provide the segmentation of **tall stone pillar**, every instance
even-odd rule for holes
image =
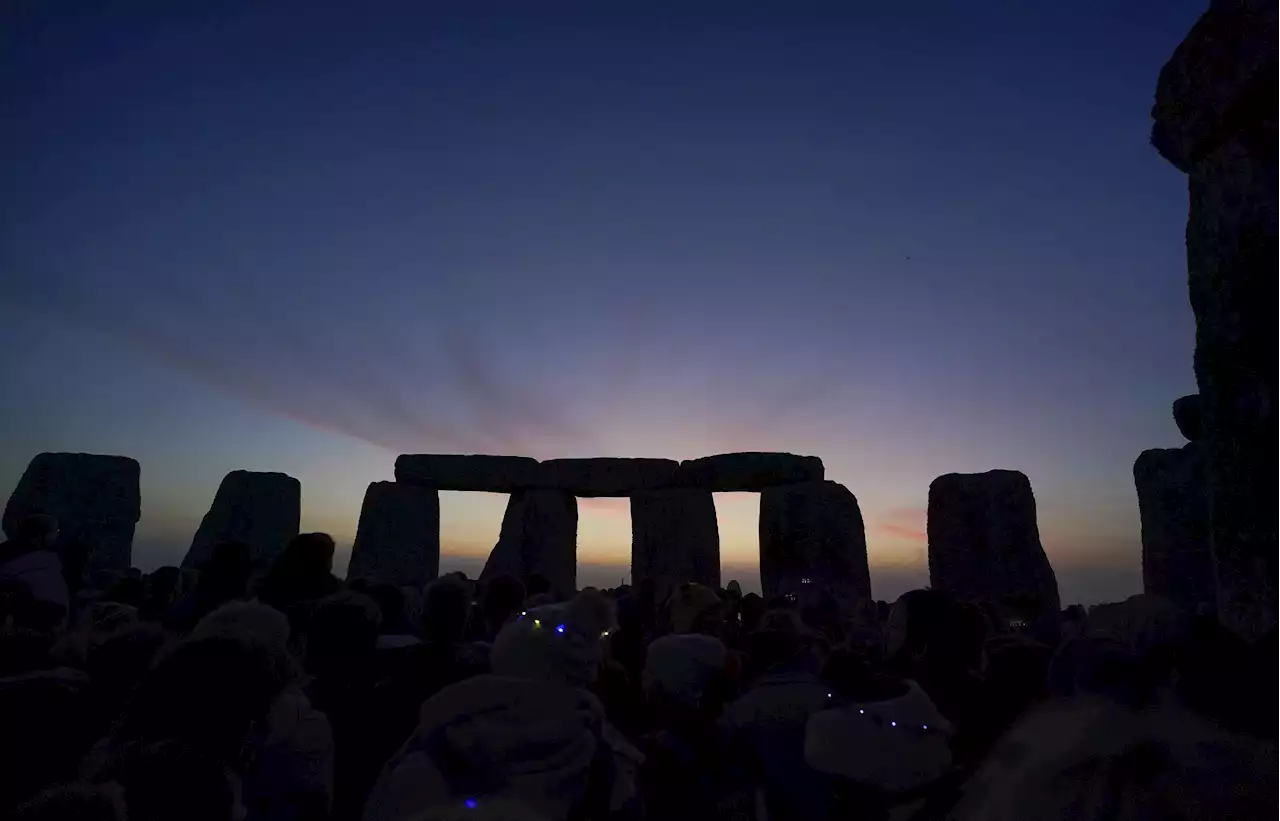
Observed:
[[[713,495],[710,490],[687,488],[635,492],[631,497],[632,541],[632,585],[649,578],[655,582],[658,600],[663,601],[681,582],[694,582],[718,589],[720,582],[720,561],[718,525]]]
[[[804,594],[811,590],[826,590],[850,608],[860,599],[870,599],[871,593],[864,524],[856,497],[844,485],[828,480],[765,488],[761,493],[759,527],[761,588],[765,598],[787,593]]]
[[[1202,403],[1211,524],[1219,616],[1226,625],[1247,638],[1260,636],[1276,625],[1277,531],[1276,293],[1277,227],[1277,8],[1270,0],[1214,0],[1162,69],[1157,85],[1152,144],[1167,160],[1188,175],[1190,209],[1186,233],[1190,301],[1196,318],[1195,371]]]
[[[283,473],[269,472],[231,471],[221,482],[210,510],[204,516],[190,548],[182,562],[182,566],[199,568],[205,563],[218,543],[226,541],[239,541],[249,546],[256,566],[269,566],[299,532],[300,520],[301,486],[298,480]]]
[[[59,520],[59,537],[54,547],[67,562],[91,570],[125,570],[131,566],[131,547],[136,523],[140,517],[140,467],[137,461],[128,457],[73,453],[41,453],[30,462],[9,499],[3,514],[3,530],[11,537],[19,520],[32,513],[49,513]]]
[[[576,590],[577,501],[574,495],[560,490],[540,489],[526,489],[512,493],[504,516],[499,538],[481,574],[482,579],[505,573],[522,577],[535,572],[548,579],[557,597],[570,597]]]
[[[1028,477],[1018,471],[994,470],[978,474],[949,474],[936,478],[929,487],[927,528],[930,586],[945,589],[964,599],[1000,602],[1015,597],[1035,596],[1047,613],[1055,615],[1061,610],[1056,577],[1039,539],[1035,500]]]
[[[1167,599],[1185,613],[1194,613],[1204,606],[1216,609],[1213,560],[1210,546],[1208,492],[1202,444],[1192,443],[1181,448],[1146,450],[1138,457],[1133,468],[1141,521],[1143,582],[1144,593]]]
[[[347,573],[348,579],[362,577],[392,582],[398,585],[423,586],[438,576],[440,552],[439,525],[440,506],[438,493],[435,489],[394,482],[375,482],[370,484],[365,495]]]

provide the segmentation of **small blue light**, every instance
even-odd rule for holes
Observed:
[[[858,711],[860,715],[864,715],[865,714],[865,710],[863,709],[859,709],[859,711]]]
[[[833,698],[833,694],[832,693],[828,693],[827,696],[829,698]]]
[[[897,726],[896,721],[890,721],[891,727],[895,727]]]
[[[564,633],[565,628],[563,624],[559,624],[561,625],[557,625],[556,630],[559,633]]]
[[[927,730],[929,729],[927,723],[926,725],[922,725],[922,729]]]
[[[473,809],[477,807],[477,802],[474,798],[469,798],[464,801],[464,806],[469,809]]]

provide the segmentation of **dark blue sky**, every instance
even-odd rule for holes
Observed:
[[[1168,404],[1194,388],[1183,244],[1185,181],[1146,144],[1156,74],[1205,4],[1178,2],[823,4],[580,3],[259,3],[23,4],[7,11],[0,44],[4,169],[1,202],[0,374],[12,399],[1,406],[0,483],[10,484],[41,449],[125,453],[142,460],[144,504],[136,557],[143,566],[176,560],[226,470],[283,469],[304,481],[304,525],[350,540],[365,483],[388,477],[397,451],[692,457],[732,449],[785,449],[820,455],[863,505],[877,595],[923,581],[923,509],[929,481],[939,473],[1006,467],[1026,471],[1037,491],[1043,539],[1070,602],[1122,596],[1138,589],[1138,523],[1130,467],[1141,449],[1178,443]],[[444,500],[445,552],[475,557],[493,544],[503,499],[462,493]],[[629,533],[625,505],[597,503],[583,506],[582,560],[625,565]],[[719,499],[726,565],[755,563],[754,499]]]

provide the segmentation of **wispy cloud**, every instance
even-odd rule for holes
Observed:
[[[927,542],[927,509],[918,507],[901,507],[879,512],[872,521],[869,529],[873,534],[916,542]]]

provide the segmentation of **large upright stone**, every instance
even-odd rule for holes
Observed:
[[[401,455],[396,459],[394,475],[397,481],[450,491],[480,491],[506,493],[537,486],[541,477],[538,460],[526,457],[475,455],[429,454],[425,455]]]
[[[928,499],[928,556],[931,586],[948,590],[964,599],[998,601],[1011,597],[1035,596],[1049,612],[1057,613],[1060,605],[1056,578],[1039,539],[1034,495],[1028,478],[1019,471],[994,470],[978,474],[949,474],[936,478],[930,485]]]
[[[511,495],[503,520],[499,538],[481,574],[481,580],[505,573],[522,577],[534,573],[542,575],[550,582],[552,591],[559,597],[570,597],[576,590],[577,501],[574,495],[556,490],[533,489],[517,491]]]
[[[713,495],[710,491],[695,489],[663,489],[637,493],[631,497],[632,543],[632,585],[649,578],[655,582],[659,601],[663,601],[681,582],[695,582],[717,589],[720,581],[720,563],[718,525]]]
[[[1151,142],[1166,159],[1188,175],[1190,209],[1186,233],[1190,299],[1196,320],[1195,371],[1201,400],[1219,617],[1226,625],[1247,638],[1262,636],[1277,624],[1277,359],[1275,310],[1277,242],[1277,6],[1270,0],[1214,0],[1159,74]]]
[[[255,564],[268,565],[282,552],[288,541],[299,534],[301,487],[297,479],[282,473],[239,471],[230,472],[221,482],[210,510],[205,515],[182,563],[183,567],[201,567],[208,558],[217,544],[224,541],[240,541],[250,547]]]
[[[820,458],[783,453],[757,452],[720,454],[682,462],[680,469],[680,485],[720,492],[756,492],[774,486],[824,480],[824,467]]]
[[[765,598],[791,593],[803,595],[811,591],[825,591],[851,608],[860,599],[870,599],[871,592],[864,524],[856,497],[844,486],[833,481],[820,481],[765,489],[761,494],[759,525],[761,588]]]
[[[1193,443],[1178,449],[1156,449],[1144,451],[1135,462],[1133,469],[1141,520],[1144,593],[1167,599],[1184,612],[1193,613],[1203,606],[1214,608],[1216,598],[1210,537],[1208,492],[1202,444]]]
[[[373,482],[366,491],[347,573],[349,579],[360,577],[392,582],[398,585],[422,586],[436,578],[439,571],[440,546],[439,531],[439,494],[434,489],[394,482]]]
[[[674,460],[646,458],[587,458],[583,459],[552,459],[540,463],[538,487],[560,490],[582,497],[604,497],[627,496],[644,491],[670,487],[676,481],[681,465]]]
[[[55,548],[61,553],[88,554],[88,569],[126,570],[131,564],[131,547],[136,523],[140,517],[140,467],[137,461],[128,457],[75,453],[41,453],[30,462],[9,499],[3,515],[3,530],[11,537],[18,520],[31,513],[47,513],[58,517],[59,537]]]

